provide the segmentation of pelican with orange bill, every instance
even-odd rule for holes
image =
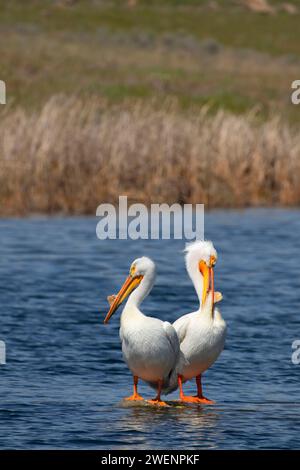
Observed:
[[[132,401],[144,400],[138,393],[138,380],[141,379],[157,390],[157,396],[152,400],[148,400],[148,403],[161,406],[167,405],[161,398],[161,393],[167,393],[177,388],[177,376],[176,367],[178,363],[180,352],[179,341],[174,327],[168,322],[164,322],[158,319],[144,315],[139,308],[143,300],[148,296],[155,282],[156,270],[154,262],[149,258],[143,257],[135,260],[131,265],[129,275],[117,295],[109,298],[111,304],[104,321],[105,325],[124,301],[128,298],[121,315],[120,326],[120,337],[122,345],[123,357],[133,375],[133,394],[126,399]]]
[[[173,325],[177,333],[180,343],[180,348],[185,360],[179,364],[177,368],[178,376],[178,382],[180,394],[180,400],[186,402],[207,404],[211,404],[214,402],[204,397],[202,391],[202,375],[217,359],[221,353],[224,347],[226,335],[226,324],[219,311],[214,304],[222,299],[221,293],[214,290],[214,268],[217,261],[217,253],[211,241],[197,241],[188,245],[186,249],[186,268],[195,288],[199,301],[199,308],[194,312],[185,315],[176,320]],[[196,378],[197,392],[197,396],[186,396],[183,391],[183,382]]]

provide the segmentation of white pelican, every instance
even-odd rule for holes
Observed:
[[[179,341],[175,330],[169,322],[164,322],[158,319],[146,316],[139,310],[139,306],[152,289],[155,279],[156,271],[154,262],[145,256],[137,259],[132,263],[128,277],[117,295],[111,298],[112,302],[104,323],[108,322],[112,315],[126,298],[130,294],[121,316],[120,327],[120,337],[122,344],[122,351],[125,360],[134,377],[133,395],[126,400],[144,400],[137,392],[138,379],[141,378],[157,389],[157,396],[152,400],[147,401],[153,404],[166,405],[161,399],[161,392],[172,390],[169,383],[173,382],[173,389],[177,387],[177,375],[175,367],[180,353]]]
[[[178,367],[178,382],[181,401],[210,404],[214,402],[204,397],[202,391],[201,374],[211,366],[217,359],[224,347],[226,332],[226,324],[221,315],[220,311],[214,307],[214,303],[222,299],[221,293],[214,292],[214,266],[217,260],[217,253],[211,241],[197,241],[188,245],[186,249],[186,267],[189,275],[193,283],[199,299],[199,307],[197,311],[185,315],[175,321],[173,325],[177,333],[180,343],[180,349],[184,356],[185,362],[181,362]],[[183,392],[182,383],[196,377],[197,391],[197,396],[185,396]]]

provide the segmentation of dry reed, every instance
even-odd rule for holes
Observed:
[[[276,117],[267,122],[258,124],[252,114],[237,116],[222,112],[212,115],[205,109],[183,113],[173,104],[162,105],[133,103],[109,107],[97,100],[59,97],[52,97],[40,111],[31,112],[21,109],[7,110],[0,115],[0,187],[1,215],[15,215],[33,213],[52,213],[61,212],[69,214],[94,213],[99,203],[116,201],[119,195],[127,194],[131,200],[146,202],[179,202],[204,203],[212,207],[237,207],[267,205],[298,205],[300,201],[300,135]]]

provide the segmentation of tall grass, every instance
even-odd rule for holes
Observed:
[[[179,202],[204,203],[212,207],[223,207],[269,205],[296,205],[300,203],[300,135],[277,118],[258,124],[253,112],[241,117],[222,112],[212,115],[206,109],[183,112],[178,109],[174,103],[156,104],[131,103],[109,107],[100,100],[58,97],[51,98],[39,111],[32,112],[21,109],[7,109],[0,114],[0,198],[2,215],[14,215],[40,212],[47,213],[63,212],[71,214],[94,213],[99,203],[116,201],[119,195],[127,194],[131,200],[146,202]]]

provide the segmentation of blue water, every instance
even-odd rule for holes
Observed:
[[[196,308],[196,296],[184,268],[183,241],[100,241],[95,237],[96,218],[40,218],[0,221],[0,300],[1,304],[0,339],[6,342],[8,364],[0,366],[0,447],[13,449],[185,449],[235,449],[300,448],[300,365],[294,365],[291,360],[293,340],[300,339],[299,285],[300,275],[300,211],[252,210],[241,212],[214,211],[206,215],[205,236],[213,240],[220,255],[215,272],[216,288],[224,294],[221,310],[228,324],[228,336],[226,348],[216,364],[204,376],[204,394],[218,402],[213,406],[187,406],[164,409],[148,408],[123,408],[120,403],[123,397],[131,393],[131,376],[122,359],[118,332],[120,315],[116,314],[106,327],[101,323],[107,310],[106,296],[117,291],[126,276],[131,261],[141,255],[148,255],[157,262],[158,276],[156,285],[143,306],[145,313],[171,321]],[[142,384],[139,391],[147,397],[153,397],[153,391]],[[185,386],[187,392],[196,389],[192,383]],[[177,399],[177,391],[167,399]]]

